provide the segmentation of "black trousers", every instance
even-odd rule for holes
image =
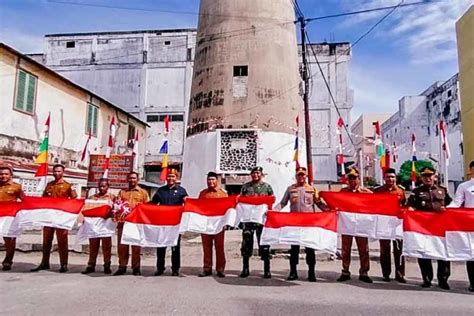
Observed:
[[[421,271],[422,277],[424,282],[431,282],[433,279],[433,268],[431,259],[418,259],[418,263]],[[443,282],[447,282],[450,275],[450,262],[441,260],[437,260],[437,276],[438,282],[442,283]]]
[[[292,245],[290,251],[290,267],[292,266],[296,267],[297,266],[299,262],[299,258],[300,246],[298,245]],[[316,262],[315,250],[314,249],[305,247],[306,261],[308,267],[315,266]]]
[[[178,243],[177,246],[171,247],[172,254],[171,255],[172,271],[175,272],[179,272],[180,266],[180,244],[181,234],[178,239]],[[166,248],[168,247],[158,247],[157,250],[157,262],[156,266],[158,271],[163,271],[165,270],[165,266]]]
[[[474,288],[474,261],[467,261],[466,264],[467,271],[469,280],[470,286]]]
[[[270,259],[270,246],[260,246],[261,235],[263,230],[263,225],[256,223],[241,223],[242,232],[242,236],[241,255],[244,257],[251,257],[253,253],[254,239],[254,234],[256,234],[259,247],[259,255],[262,260],[266,260]]]

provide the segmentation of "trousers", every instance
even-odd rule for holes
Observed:
[[[292,245],[290,251],[290,266],[296,266],[299,264],[299,260],[300,246],[298,245]],[[311,248],[305,247],[306,261],[306,262],[309,267],[314,266],[315,266],[316,262],[315,250]]]
[[[256,234],[259,249],[258,253],[262,260],[266,260],[270,259],[270,246],[267,245],[265,246],[260,245],[260,242],[263,229],[263,225],[256,223],[241,223],[242,232],[242,236],[241,255],[244,257],[251,257],[253,254],[254,238],[254,234]]]
[[[171,253],[172,271],[175,272],[179,272],[180,266],[181,266],[180,255],[180,246],[181,234],[178,239],[178,241],[177,246],[171,247],[172,255]],[[165,270],[165,266],[166,248],[168,247],[158,247],[157,250],[157,262],[156,266],[158,271],[163,271]]]
[[[382,270],[382,275],[385,277],[389,277],[391,274],[391,240],[380,240],[380,262]],[[395,268],[395,277],[405,277],[405,259],[402,255],[403,240],[398,240],[393,240],[393,252]]]
[[[117,249],[119,261],[119,268],[126,268],[128,264],[130,253],[130,246],[122,244],[121,241],[123,230],[124,223],[119,223],[117,226]],[[141,247],[137,246],[131,246],[131,263],[132,269],[139,269],[141,264]]]
[[[41,263],[44,265],[49,265],[50,259],[50,255],[52,247],[55,232],[56,236],[58,245],[58,249],[60,260],[60,265],[67,265],[68,261],[68,231],[64,229],[61,229],[49,227],[43,227],[43,242],[42,259]]]
[[[12,237],[4,237],[3,240],[4,240],[5,250],[5,257],[3,261],[3,265],[12,265],[15,252],[16,244],[16,238]]]
[[[360,266],[359,275],[367,275],[370,268],[369,253],[368,238],[364,237],[355,237],[347,235],[342,235],[342,254],[341,252],[342,260],[342,267],[343,265],[342,273],[347,275],[350,274],[350,269],[349,271],[351,260],[351,251],[353,239],[355,238],[359,254]]]
[[[226,262],[224,248],[224,243],[225,229],[219,233],[215,235],[201,234],[202,243],[203,251],[203,271],[208,272],[212,272],[213,260],[213,244],[214,244],[216,255],[216,271],[220,272],[224,272]]]
[[[419,258],[418,261],[422,276],[424,282],[429,282],[430,284],[433,279],[433,268],[431,259],[423,259]],[[450,262],[441,260],[438,260],[437,272],[437,276],[438,282],[442,283],[443,282],[447,282],[450,275]]]
[[[104,261],[104,265],[110,265],[111,263],[112,240],[112,238],[110,237],[107,237],[103,238],[93,238],[89,239],[89,255],[88,266],[93,267],[95,267],[100,247],[100,243],[102,242],[102,252]]]

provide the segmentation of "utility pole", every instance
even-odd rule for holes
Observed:
[[[308,175],[308,182],[313,185],[314,179],[312,157],[311,129],[311,125],[309,109],[309,85],[308,68],[308,64],[306,50],[306,36],[305,31],[306,21],[303,15],[298,18],[300,25],[302,48],[302,60],[303,64],[302,71],[302,75],[304,83],[304,93],[303,97],[304,105],[305,130],[306,146],[306,152]]]

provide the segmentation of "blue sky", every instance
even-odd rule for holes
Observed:
[[[350,84],[354,90],[355,104],[352,116],[354,121],[361,112],[395,112],[398,107],[398,100],[405,95],[415,95],[420,93],[435,81],[447,80],[458,71],[455,31],[455,21],[473,4],[474,0],[442,0],[434,4],[398,9],[373,32],[354,48],[351,69]],[[199,0],[136,0],[132,1],[118,0],[0,0],[0,40],[26,53],[43,51],[43,35],[53,33],[84,32],[102,31],[197,27],[197,16],[192,14],[174,14],[156,11],[161,10],[188,12],[198,12]],[[364,15],[311,22],[308,31],[312,41],[355,41],[386,13],[373,13]],[[400,0],[299,0],[299,4],[307,17],[320,16],[348,11],[399,4]],[[59,4],[54,1],[72,2],[149,9],[149,11],[128,10]]]

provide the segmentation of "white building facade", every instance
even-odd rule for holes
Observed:
[[[463,181],[464,172],[463,167],[463,143],[462,139],[458,76],[457,74],[445,82],[436,82],[420,95],[416,96],[405,96],[399,102],[399,111],[389,118],[382,126],[382,135],[384,143],[392,147],[392,151],[398,159],[393,165],[398,170],[404,161],[412,159],[412,148],[411,141],[412,133],[416,135],[417,160],[430,160],[440,173],[440,179],[443,183],[446,176],[449,181],[449,188],[452,193],[459,182]],[[442,154],[439,124],[441,119],[444,121],[451,155],[447,167]]]

